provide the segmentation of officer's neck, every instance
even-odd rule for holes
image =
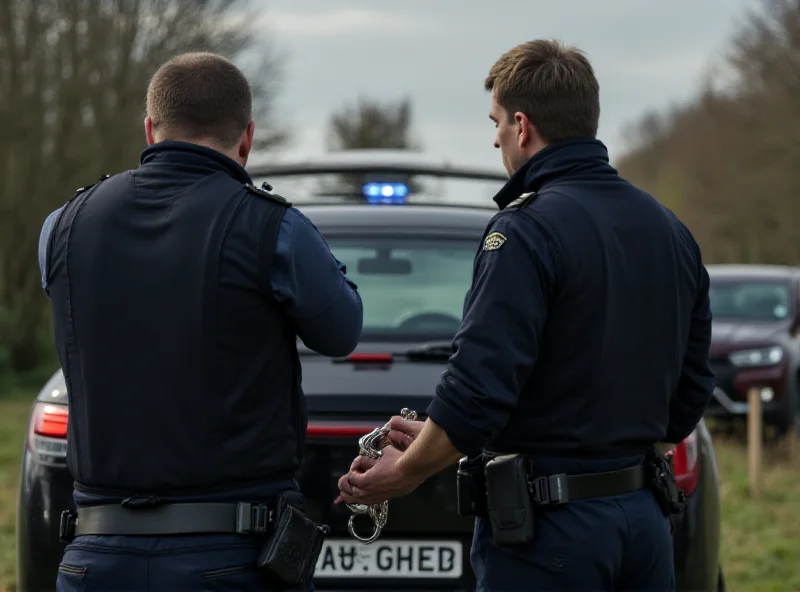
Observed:
[[[212,138],[194,138],[172,137],[168,140],[188,143],[202,146],[220,153],[226,156],[243,167],[245,167],[247,161],[247,157],[242,157],[240,153],[240,148],[238,145],[232,148],[224,148]]]

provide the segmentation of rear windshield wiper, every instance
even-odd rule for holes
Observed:
[[[453,347],[452,342],[439,341],[437,342],[430,342],[419,344],[406,350],[404,354],[408,359],[415,360],[436,360],[447,361],[453,353]]]

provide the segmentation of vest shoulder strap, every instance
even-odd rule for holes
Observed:
[[[249,193],[253,194],[276,203],[285,207],[290,207],[293,205],[287,199],[277,194],[271,192],[272,188],[268,183],[264,182],[260,188],[245,182],[244,186]]]
[[[75,192],[70,201],[79,195],[87,191],[102,182],[111,177],[111,175],[106,174],[99,177],[98,181],[94,183],[78,188]]]
[[[57,235],[63,228],[65,219],[69,217],[67,224],[71,224],[75,214],[72,210],[73,205],[81,206],[76,201],[77,198],[84,196],[87,192],[107,179],[112,175],[105,174],[100,176],[97,182],[78,188],[74,193],[64,204],[53,226],[50,231],[47,241],[45,253],[47,269],[51,268],[50,258],[51,248],[55,240]]]

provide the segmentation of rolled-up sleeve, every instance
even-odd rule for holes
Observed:
[[[428,416],[446,432],[453,445],[463,454],[474,455],[490,444],[504,427],[517,407],[520,395],[531,374],[539,354],[539,344],[549,305],[556,288],[558,255],[555,246],[542,226],[529,213],[513,210],[499,213],[488,226],[484,243],[476,256],[472,284],[466,301],[464,318],[454,341],[454,350],[427,412]]]
[[[356,285],[346,277],[346,267],[334,257],[324,239],[312,222],[296,209],[289,208],[281,222],[271,270],[270,282],[276,299],[284,305],[287,312],[294,321],[298,335],[305,345],[318,353],[328,356],[343,356],[352,352],[360,340],[363,322],[363,305]]]

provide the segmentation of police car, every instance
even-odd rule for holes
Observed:
[[[313,518],[331,526],[316,569],[317,589],[412,589],[465,590],[475,588],[469,558],[473,521],[456,513],[455,469],[447,470],[426,482],[411,495],[389,502],[388,521],[376,543],[362,545],[347,532],[350,511],[343,505],[334,505],[338,479],[358,452],[358,439],[407,407],[423,416],[450,354],[450,342],[459,327],[465,296],[471,281],[473,259],[487,223],[497,210],[492,198],[507,179],[506,172],[434,163],[422,154],[383,150],[346,152],[312,160],[249,166],[249,172],[258,186],[264,180],[313,220],[361,292],[364,306],[364,328],[361,343],[351,355],[341,359],[324,358],[299,344],[309,416],[307,448],[299,479]],[[17,535],[19,590],[52,589],[63,546],[58,541],[59,515],[72,506],[72,480],[65,465],[68,409],[64,377],[59,369],[43,387],[32,408],[21,470]],[[673,462],[680,483],[689,500],[675,531],[675,560],[679,590],[723,590],[719,558],[720,519],[716,465],[710,435],[703,423],[675,451]],[[359,534],[367,537],[373,525],[362,515],[354,523]]]

